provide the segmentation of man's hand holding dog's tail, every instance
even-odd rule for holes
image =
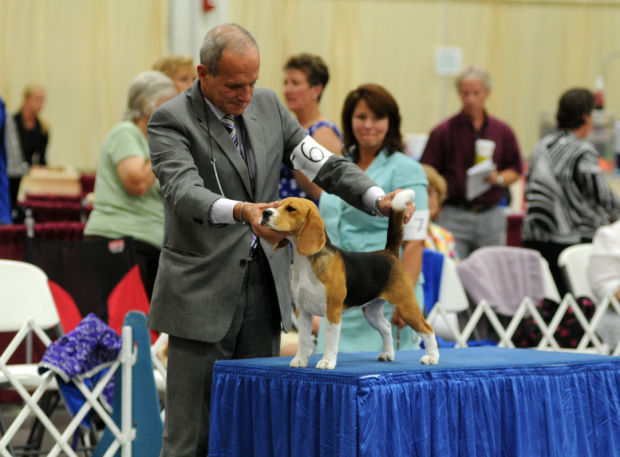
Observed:
[[[385,216],[389,216],[390,210],[392,206],[392,202],[395,196],[403,190],[401,189],[397,189],[393,191],[380,198],[377,203],[377,206],[380,212]],[[405,225],[410,220],[413,215],[415,211],[415,204],[409,202],[406,208],[406,212],[404,221]]]

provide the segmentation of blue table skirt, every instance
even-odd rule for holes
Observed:
[[[574,456],[585,457],[620,456],[620,357],[489,347],[442,350],[439,365],[430,367],[419,364],[423,351],[397,351],[395,362],[378,362],[376,353],[340,354],[336,370],[289,369],[290,357],[220,361],[215,364],[211,406],[210,456],[254,456],[374,456],[482,456]],[[320,356],[312,356],[309,366],[314,367]]]

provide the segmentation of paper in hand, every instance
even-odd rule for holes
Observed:
[[[467,177],[466,186],[466,199],[470,201],[482,194],[491,188],[491,184],[484,179],[495,169],[495,165],[491,159],[489,158],[469,168],[466,173]]]

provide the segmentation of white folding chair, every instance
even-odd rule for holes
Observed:
[[[167,365],[164,365],[163,360],[167,360],[167,355],[164,355],[164,350],[167,346],[169,337],[168,334],[162,332],[157,339],[151,346],[151,355],[153,363],[153,372],[157,391],[159,395],[165,394],[166,385]],[[162,409],[162,421],[164,417],[164,412]]]
[[[560,303],[560,297],[546,261],[535,251],[517,247],[484,247],[473,253],[469,264],[463,263],[459,265],[458,271],[472,299],[477,303],[467,323],[463,329],[462,336],[467,338],[477,329],[489,333],[491,326],[499,338],[498,345],[513,347],[512,338],[522,319],[531,313],[536,314],[536,302],[544,297]],[[540,275],[540,282],[538,286],[532,280],[532,274],[538,265],[535,275]],[[484,315],[489,322],[479,323]],[[475,264],[471,262],[476,255]]]
[[[404,153],[409,156],[415,159],[415,160],[419,160],[424,150],[426,144],[428,140],[428,133],[407,133],[404,138],[405,148]]]
[[[110,415],[97,400],[108,382],[121,365],[123,370],[123,385],[128,378],[131,383],[131,368],[136,358],[131,351],[131,328],[123,328],[123,345],[121,354],[91,391],[82,381],[73,381],[87,401],[80,409],[62,434],[50,419],[48,412],[43,410],[39,403],[46,391],[57,388],[54,373],[51,369],[42,375],[38,375],[38,365],[33,363],[15,365],[8,363],[14,353],[30,334],[34,333],[46,347],[51,344],[51,340],[44,330],[60,326],[60,319],[49,288],[46,274],[39,268],[29,263],[7,260],[0,260],[0,288],[3,292],[0,296],[0,331],[17,333],[0,356],[0,384],[15,390],[23,400],[24,406],[0,437],[0,455],[7,457],[13,455],[11,441],[29,416],[34,415],[48,431],[56,443],[48,455],[55,456],[63,452],[65,456],[78,457],[68,443],[81,422],[91,408],[95,410],[104,423],[109,426],[117,437],[106,454],[110,456],[122,446],[124,457],[132,441],[132,425],[124,419],[122,430],[117,427]],[[131,384],[127,397],[131,397]],[[123,393],[127,390],[124,385]]]
[[[50,412],[40,401],[47,391],[57,390],[56,380],[51,374],[44,376],[39,375],[37,363],[33,363],[33,331],[46,347],[52,342],[45,331],[54,329],[58,334],[62,333],[59,316],[47,282],[47,276],[39,267],[23,262],[8,260],[0,260],[0,288],[3,292],[0,296],[0,328],[0,332],[16,332],[15,336],[0,356],[0,386],[5,389],[10,388],[16,390],[27,404],[31,402],[40,411],[47,416]],[[23,343],[26,348],[26,363],[9,364],[9,360]],[[35,395],[30,396],[27,391],[35,391]]]
[[[554,301],[558,303],[562,300],[558,290],[551,272],[547,261],[541,256],[540,258],[541,272],[543,283],[544,293],[544,297]]]
[[[19,332],[29,319],[41,329],[45,330],[56,329],[61,333],[60,319],[52,296],[49,288],[46,275],[40,268],[28,263],[10,260],[0,260],[0,308],[0,332]],[[38,365],[32,363],[32,330],[28,329],[23,332],[23,339],[18,341],[14,340],[5,350],[2,355],[0,367],[0,385],[6,384],[9,380],[9,376],[14,377],[27,389],[32,390],[41,385],[41,377],[37,372]],[[6,374],[8,360],[24,340],[26,345],[26,364],[10,365],[10,376]],[[44,332],[45,338],[42,343],[48,345],[50,340]],[[55,382],[51,382],[49,388],[55,388]]]
[[[558,264],[562,269],[567,280],[569,289],[574,297],[580,297],[584,296],[589,298],[594,301],[595,297],[591,289],[588,278],[587,271],[589,260],[594,246],[590,243],[584,243],[571,246],[563,250],[558,257]]]
[[[428,317],[429,321],[434,328],[436,334],[449,341],[457,341],[460,334],[458,318],[456,314],[469,308],[469,302],[467,296],[457,272],[454,260],[449,257],[444,255],[438,300]]]

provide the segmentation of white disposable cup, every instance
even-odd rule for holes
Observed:
[[[487,139],[479,139],[475,141],[476,163],[479,163],[487,159],[492,157],[495,147],[495,142],[491,140]]]

